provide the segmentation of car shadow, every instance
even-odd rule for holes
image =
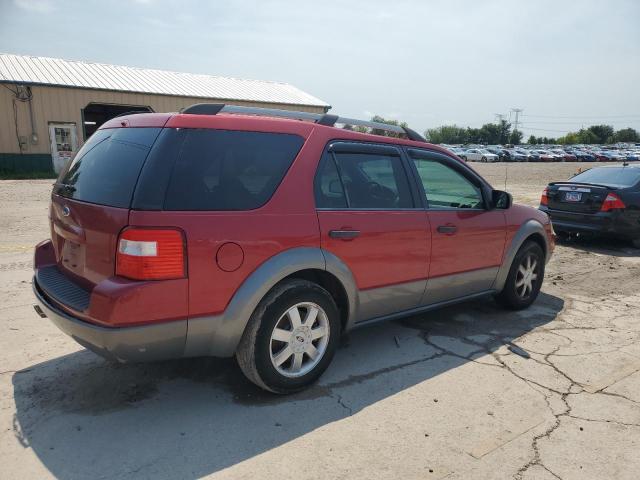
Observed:
[[[481,300],[355,331],[346,337],[331,366],[318,383],[305,391],[292,396],[277,396],[262,391],[245,380],[234,360],[192,359],[146,364],[125,365],[110,363],[84,350],[35,365],[16,373],[12,377],[16,407],[13,430],[16,438],[26,448],[30,448],[57,479],[94,478],[97,472],[107,478],[139,474],[146,477],[196,479],[232,466],[291,441],[325,425],[342,420],[377,402],[493,352],[505,345],[515,354],[527,358],[527,352],[510,343],[533,329],[554,320],[565,304],[560,298],[542,293],[535,304],[527,310],[516,312],[502,310],[491,299]]]
[[[560,245],[577,249],[582,251],[604,255],[618,257],[640,257],[640,248],[635,248],[630,241],[620,239],[594,236],[573,236],[569,237],[558,237],[557,242]]]

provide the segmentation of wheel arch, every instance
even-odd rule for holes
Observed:
[[[334,255],[319,248],[309,247],[300,247],[284,251],[268,259],[248,276],[236,292],[223,313],[219,314],[189,319],[184,356],[211,356],[228,357],[233,356],[252,314],[262,299],[275,287],[287,278],[302,278],[314,281],[334,295],[344,321],[343,330],[349,329],[354,321],[357,302],[357,291],[354,279],[348,267]]]
[[[504,287],[511,266],[518,251],[526,241],[530,240],[536,242],[542,249],[546,259],[549,259],[549,246],[544,227],[538,220],[530,219],[521,226],[514,236],[506,251],[501,265],[495,280],[493,289],[500,292]]]

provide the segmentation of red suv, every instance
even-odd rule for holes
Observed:
[[[404,316],[491,294],[508,307],[518,309],[528,306],[537,298],[554,244],[548,215],[535,209],[511,204],[511,195],[494,189],[470,167],[446,150],[429,144],[411,129],[326,115],[199,103],[178,114],[137,114],[109,120],[90,138],[54,184],[50,209],[51,239],[36,245],[34,290],[38,303],[36,310],[85,347],[120,362],[201,356],[235,356],[247,377],[261,387],[280,394],[300,390],[318,378],[331,362],[341,334],[355,327]]]

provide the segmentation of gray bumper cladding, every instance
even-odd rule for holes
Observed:
[[[93,325],[73,317],[67,314],[48,302],[44,295],[40,292],[35,279],[33,288],[37,303],[36,311],[40,316],[45,315],[61,330],[83,346],[106,358],[124,362],[150,361],[183,357],[187,328],[187,320],[175,321],[146,326],[110,328]]]

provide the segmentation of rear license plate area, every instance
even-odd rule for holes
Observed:
[[[565,202],[580,202],[582,199],[582,193],[580,192],[566,192],[564,198]]]

